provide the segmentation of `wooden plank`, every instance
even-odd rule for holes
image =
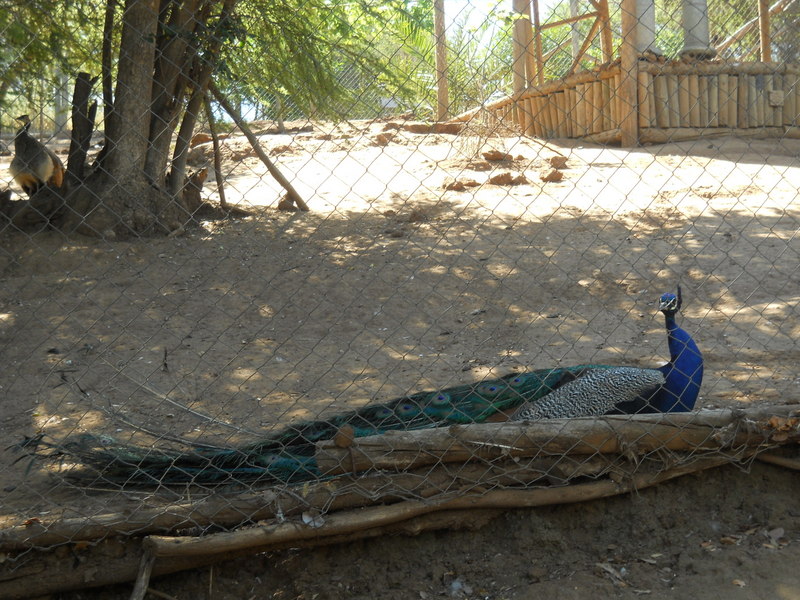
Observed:
[[[738,76],[729,76],[728,81],[728,95],[730,100],[728,106],[728,120],[729,126],[734,127],[738,126],[738,118],[739,104],[738,93],[739,95],[738,86]]]
[[[710,108],[709,77],[707,76],[698,76],[699,88],[699,97],[700,119],[700,126],[704,127],[708,127],[711,121]]]
[[[769,110],[771,117],[770,125],[774,126],[778,126],[782,125],[782,111],[785,100],[783,100],[784,96],[782,92],[783,86],[782,75],[774,74],[770,76],[770,83],[767,95],[767,109]],[[776,96],[775,101],[781,100],[780,104],[773,105],[772,103],[773,95]]]
[[[737,126],[741,129],[745,129],[750,126],[748,105],[749,101],[749,81],[750,76],[746,75],[742,75],[737,78],[738,97],[737,95]]]
[[[669,104],[668,103],[669,125],[671,127],[678,127],[680,124],[680,105],[679,82],[677,75],[666,75],[665,77],[667,85]]]
[[[709,76],[705,78],[707,87],[706,94],[708,101],[708,125],[711,127],[719,127],[720,123],[719,92],[719,75],[715,76]]]
[[[567,88],[565,91],[567,114],[567,136],[571,138],[577,137],[577,124],[576,120],[577,112],[577,96],[575,88]]]
[[[686,82],[689,95],[689,123],[691,127],[703,127],[699,85],[699,75],[688,75]]]
[[[654,115],[651,109],[651,104],[653,100],[653,94],[651,90],[653,76],[643,71],[638,71],[638,92],[639,114],[639,128],[654,126]]]
[[[652,76],[653,82],[654,95],[656,127],[663,128],[669,127],[669,99],[667,85],[667,79],[665,75]]]
[[[578,136],[583,136],[589,134],[589,120],[590,104],[587,98],[588,90],[589,86],[584,83],[580,83],[574,88],[578,99],[578,107],[577,111],[578,121]]]
[[[728,74],[720,74],[715,77],[718,84],[718,101],[719,111],[718,126],[724,127],[735,126],[737,123],[729,121],[729,104],[731,100],[729,89],[729,78]]]
[[[596,81],[591,84],[591,108],[590,133],[599,133],[602,129],[602,85],[600,81]]]
[[[752,75],[748,77],[748,117],[751,127],[761,127],[765,125],[764,121],[763,106],[761,99],[762,93],[759,89],[757,77]]]
[[[684,127],[690,126],[691,118],[690,111],[691,113],[690,96],[688,76],[684,75],[680,75],[677,77],[678,83],[678,93],[679,115],[679,126]]]
[[[566,95],[564,91],[553,94],[555,95],[553,105],[555,113],[556,137],[560,138],[564,138],[568,137]]]
[[[783,118],[783,125],[794,125],[798,123],[797,116],[797,94],[796,90],[797,84],[797,75],[787,71],[783,80],[784,97]]]

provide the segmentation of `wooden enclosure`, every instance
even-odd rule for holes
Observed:
[[[655,143],[691,139],[714,134],[726,134],[800,137],[800,87],[797,82],[800,65],[777,65],[773,63],[728,63],[720,61],[674,62],[656,62],[640,60],[636,72],[635,103],[626,102],[620,91],[626,77],[619,61],[600,69],[582,72],[538,86],[533,86],[513,98],[505,98],[461,117],[472,118],[481,112],[490,120],[516,123],[524,134],[544,138],[582,138],[599,143],[620,142],[622,135],[623,119],[634,109],[639,143]]]
[[[544,138],[579,138],[600,143],[618,142],[625,146],[691,139],[717,134],[800,137],[800,94],[797,83],[800,64],[772,62],[769,19],[793,3],[789,0],[778,0],[771,8],[766,0],[758,0],[758,15],[717,46],[709,46],[707,24],[703,32],[685,30],[686,38],[700,43],[700,50],[685,44],[679,60],[665,60],[654,47],[654,0],[620,0],[621,35],[615,60],[608,0],[588,0],[592,11],[550,23],[540,23],[538,0],[512,0],[513,9],[519,16],[514,27],[514,95],[480,107],[456,117],[460,122],[480,117],[492,124],[516,125],[523,134]],[[566,25],[586,18],[594,21],[578,50],[575,45],[573,63],[563,78],[544,82],[544,67],[551,55],[542,53],[541,32],[551,27]],[[758,60],[750,60],[750,51],[734,59],[716,58],[749,33],[758,30],[760,44],[752,50]],[[591,70],[576,71],[594,39],[599,40],[603,63]],[[697,4],[699,0],[684,0],[684,4]]]

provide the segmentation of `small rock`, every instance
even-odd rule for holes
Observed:
[[[557,182],[563,180],[563,173],[557,169],[553,168],[551,169],[545,169],[540,172],[540,180],[547,182]]]
[[[555,155],[550,157],[545,160],[549,165],[555,169],[564,169],[567,164],[567,157],[559,155]]]
[[[390,141],[394,138],[394,134],[380,133],[375,136],[375,144],[379,146],[384,146],[388,145]]]
[[[482,153],[482,156],[488,161],[512,161],[513,159],[512,155],[498,150],[493,149]]]
[[[289,211],[294,212],[298,210],[298,209],[295,205],[293,200],[285,196],[278,202],[277,209],[283,211]]]
[[[443,184],[443,188],[446,190],[455,191],[463,191],[467,188],[479,186],[479,183],[473,179],[467,178],[458,179],[446,178]]]
[[[286,153],[289,153],[293,151],[292,147],[289,145],[280,145],[275,147],[270,150],[270,155],[274,155],[273,156]]]
[[[517,185],[526,183],[527,179],[524,175],[520,173],[516,175],[510,172],[503,172],[489,178],[489,183],[496,185]]]

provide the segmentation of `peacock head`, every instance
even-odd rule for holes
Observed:
[[[666,293],[662,295],[659,301],[659,310],[666,315],[675,315],[680,310],[682,302],[681,291],[680,285],[677,289],[677,294],[670,293]]]

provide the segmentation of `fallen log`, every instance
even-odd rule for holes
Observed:
[[[321,472],[328,475],[382,469],[402,470],[433,464],[497,458],[566,455],[628,454],[641,455],[655,451],[710,451],[743,448],[767,448],[787,441],[800,439],[800,419],[788,416],[799,412],[796,406],[775,406],[743,411],[731,410],[632,416],[625,415],[558,420],[545,420],[532,423],[518,422],[494,423],[411,431],[393,431],[375,436],[357,438],[347,447],[340,447],[334,439],[317,443],[316,461]]]
[[[86,517],[40,519],[23,523],[0,530],[0,551],[7,552],[94,541],[120,535],[166,533],[195,528],[201,529],[213,526],[228,529],[277,516],[290,517],[307,510],[334,511],[366,506],[379,502],[390,503],[413,497],[425,498],[478,486],[527,485],[543,479],[562,485],[575,477],[599,476],[613,466],[614,457],[598,457],[588,460],[584,457],[577,461],[561,457],[550,457],[522,462],[510,460],[489,464],[479,463],[414,470],[403,473],[375,473],[358,477],[342,477],[307,484],[300,491],[275,487],[254,493],[216,493],[194,501],[142,507]]]

